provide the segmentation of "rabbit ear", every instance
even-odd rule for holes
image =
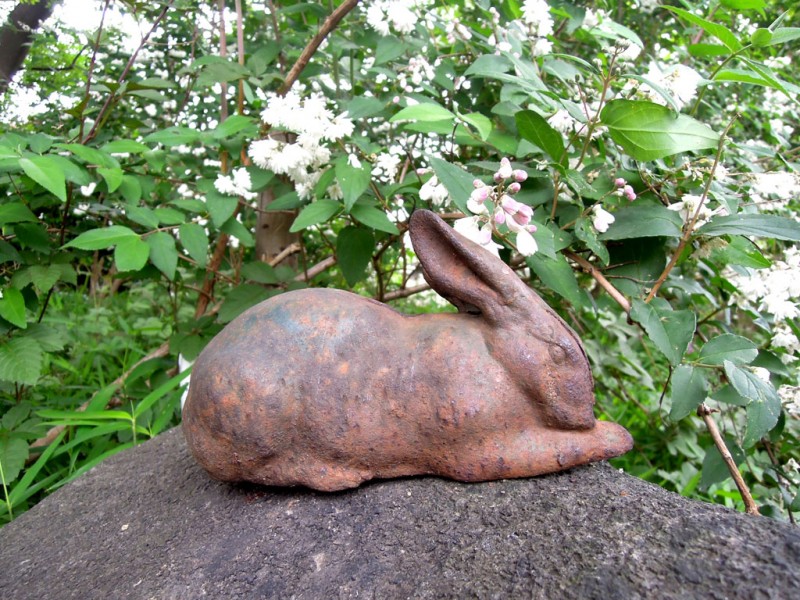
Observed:
[[[526,287],[512,270],[498,258],[454,230],[435,214],[426,210],[417,210],[412,214],[410,222],[410,234],[414,249],[421,262],[425,279],[438,293],[457,307],[462,312],[483,314],[489,322],[496,322],[507,316],[510,309],[528,296]]]

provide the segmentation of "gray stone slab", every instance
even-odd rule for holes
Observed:
[[[343,598],[625,598],[800,598],[800,533],[796,527],[688,500],[600,463],[534,479],[464,484],[429,477],[369,483],[356,490],[333,494],[229,485],[210,480],[191,458],[178,428],[145,444],[115,456],[52,495],[0,531],[0,599],[134,598],[289,598],[312,599]]]

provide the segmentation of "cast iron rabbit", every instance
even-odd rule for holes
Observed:
[[[632,438],[619,424],[595,421],[592,374],[584,351],[575,332],[500,260],[453,230],[434,214],[418,209],[409,222],[412,242],[429,284],[459,309],[459,314],[403,315],[376,301],[339,290],[309,289],[282,294],[251,308],[228,325],[201,354],[195,364],[183,416],[183,427],[190,449],[200,464],[215,478],[227,481],[245,480],[270,485],[302,485],[328,492],[357,486],[368,479],[430,473],[468,482],[532,476],[621,455],[632,447]]]

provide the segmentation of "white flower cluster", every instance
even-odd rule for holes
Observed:
[[[529,35],[534,44],[532,52],[534,56],[540,56],[548,54],[552,51],[552,42],[546,38],[554,32],[554,23],[550,13],[550,8],[545,0],[525,0],[522,7],[522,20],[528,28]]]
[[[449,194],[445,186],[439,182],[437,176],[434,175],[424,183],[420,189],[419,196],[421,200],[430,202],[434,208],[442,208],[449,199]]]
[[[405,34],[411,33],[420,19],[419,13],[415,9],[424,8],[429,2],[417,0],[373,0],[366,9],[366,19],[368,25],[382,36],[388,36],[393,29],[396,33]]]
[[[407,93],[418,92],[423,92],[422,84],[429,82],[434,79],[435,73],[434,66],[430,64],[424,56],[421,55],[409,58],[408,66],[397,73],[397,86]]]
[[[233,170],[231,175],[218,174],[217,178],[214,185],[218,192],[225,195],[240,196],[247,200],[251,200],[257,197],[257,194],[251,191],[252,185],[250,174],[245,168],[241,168]]]
[[[386,152],[377,155],[373,164],[371,174],[373,179],[382,183],[394,183],[398,169],[402,160],[400,156],[396,154]]]
[[[786,250],[783,260],[776,260],[769,269],[748,270],[746,275],[731,272],[727,278],[738,290],[739,294],[749,303],[772,314],[775,320],[775,336],[771,345],[793,351],[798,347],[797,339],[786,326],[781,327],[782,322],[800,316],[798,305],[800,298],[800,250],[796,247],[791,247]]]
[[[778,390],[778,394],[788,414],[796,418],[800,418],[800,386],[783,385]]]
[[[788,201],[800,195],[800,178],[797,174],[786,172],[770,172],[753,174],[753,184],[749,194],[752,201],[758,204],[760,210],[779,210],[785,208]]]
[[[328,107],[330,101],[320,94],[313,94],[303,99],[298,92],[293,90],[282,97],[276,94],[270,94],[267,99],[267,106],[261,115],[262,120],[273,128],[277,128],[294,135],[285,135],[282,140],[271,137],[251,143],[248,153],[255,164],[274,173],[288,175],[295,184],[295,189],[302,199],[309,196],[321,173],[319,169],[330,161],[331,153],[325,142],[337,140],[352,134],[355,125],[345,114],[335,115]],[[297,136],[295,141],[288,140]]]
[[[697,96],[697,86],[703,81],[703,77],[696,71],[690,67],[680,64],[669,66],[663,66],[655,62],[651,62],[647,73],[645,77],[669,93],[675,101],[680,110]],[[642,84],[639,90],[648,100],[659,104],[666,105],[666,101],[663,96],[650,86],[646,84]]]

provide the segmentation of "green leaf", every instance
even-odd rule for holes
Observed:
[[[727,404],[744,407],[750,402],[750,400],[740,395],[730,384],[726,384],[718,390],[711,396],[713,400]]]
[[[102,147],[102,150],[109,154],[125,153],[136,154],[140,154],[150,150],[150,148],[138,141],[117,139],[109,142]]]
[[[614,213],[615,220],[610,226],[608,231],[599,236],[599,240],[615,240],[651,237],[680,237],[683,223],[678,213],[659,205],[637,205],[625,206]]]
[[[179,236],[182,244],[191,258],[195,260],[199,267],[206,267],[209,244],[208,236],[204,228],[196,223],[185,223],[179,227]]]
[[[19,271],[12,276],[12,282],[15,287],[21,290],[27,285],[32,283],[40,293],[45,294],[54,286],[56,282],[65,277],[69,273],[75,273],[69,265],[59,264],[52,264],[50,265],[34,265]]]
[[[598,240],[597,234],[590,224],[589,219],[582,217],[576,221],[574,228],[574,232],[577,238],[584,242],[589,249],[598,257],[603,265],[607,266],[609,263],[609,253],[604,243]]]
[[[119,168],[118,161],[105,152],[82,144],[72,143],[74,144],[56,144],[57,147],[71,152],[88,164],[108,168]]]
[[[25,332],[23,337],[35,340],[44,351],[49,352],[54,352],[62,350],[67,345],[67,332],[65,327],[56,324],[42,323],[31,323]]]
[[[686,310],[674,311],[666,304],[657,310],[655,301],[649,304],[634,298],[630,314],[631,318],[642,325],[649,338],[669,361],[671,365],[678,366],[694,334],[696,323],[696,314],[692,311]]]
[[[760,214],[738,214],[725,216],[715,216],[706,224],[698,229],[697,233],[701,235],[714,236],[729,234],[771,238],[790,241],[800,241],[800,223],[790,218],[776,215]]]
[[[26,337],[16,337],[0,346],[0,380],[18,384],[31,385],[35,384],[40,376],[43,358],[41,346],[33,339]]]
[[[105,180],[109,193],[112,193],[119,188],[123,180],[123,171],[119,168],[107,168],[101,167],[96,170],[103,178]]]
[[[731,30],[722,25],[714,23],[683,9],[665,5],[664,8],[678,15],[687,21],[702,28],[706,32],[720,40],[731,52],[737,52],[742,49],[742,45]]]
[[[24,298],[20,290],[14,287],[8,287],[3,290],[0,300],[0,317],[19,328],[23,329],[27,328],[26,310]]]
[[[310,204],[303,209],[295,220],[290,229],[291,233],[297,232],[317,224],[325,222],[335,215],[342,207],[341,203],[331,200],[320,200]]]
[[[130,175],[124,175],[120,184],[119,189],[122,196],[128,204],[135,205],[142,197],[142,188],[139,179]]]
[[[293,190],[275,199],[273,202],[269,203],[265,209],[267,211],[278,211],[293,210],[299,208],[302,204],[297,192]]]
[[[348,117],[352,119],[360,119],[373,116],[381,112],[385,107],[383,102],[376,98],[372,97],[356,97],[345,105]]]
[[[776,425],[780,416],[781,408],[780,399],[773,385],[769,382],[762,380],[749,369],[736,366],[734,363],[726,360],[723,364],[726,375],[732,387],[742,396],[751,400],[747,406],[747,422],[743,444],[745,448],[751,447]]]
[[[336,243],[336,252],[337,262],[350,288],[365,277],[366,268],[370,262],[375,246],[375,242],[372,232],[361,227],[349,226],[340,231]]]
[[[426,102],[403,108],[389,119],[390,122],[405,121],[427,122],[448,121],[452,121],[456,118],[455,114],[440,105],[435,103]]]
[[[233,136],[247,129],[251,129],[253,134],[257,133],[257,126],[253,118],[240,115],[232,115],[219,124],[213,131],[213,137],[216,139],[222,139]]]
[[[468,113],[470,114],[460,115],[461,119],[473,127],[477,132],[481,140],[485,141],[488,139],[492,132],[493,127],[492,122],[488,117],[480,113]]]
[[[64,172],[56,161],[44,156],[37,156],[29,158],[19,158],[19,165],[27,175],[37,183],[52,193],[63,202],[66,202],[66,180]]]
[[[390,61],[401,56],[405,53],[406,47],[404,43],[396,37],[389,35],[380,38],[375,49],[375,65],[380,65]]]
[[[775,45],[785,43],[800,38],[800,27],[783,27],[775,29],[772,33],[772,36],[769,45]]]
[[[191,145],[200,139],[200,132],[187,127],[180,127],[174,126],[152,133],[144,138],[144,141],[150,143],[160,143],[167,147],[171,147],[181,145]]]
[[[93,250],[104,249],[113,246],[126,239],[135,238],[139,237],[134,231],[124,226],[113,225],[107,227],[90,230],[81,234],[76,238],[65,245],[65,247],[73,247],[85,250]]]
[[[178,256],[174,237],[168,233],[161,231],[147,236],[146,241],[150,248],[150,262],[160,270],[170,280],[174,279],[177,266]]]
[[[270,290],[258,285],[250,284],[242,284],[232,290],[228,295],[222,305],[218,314],[218,320],[224,324],[231,321],[249,308],[263,301],[276,294],[276,290]]]
[[[701,403],[705,401],[706,397],[707,382],[701,368],[697,369],[686,365],[680,365],[672,375],[671,392],[672,404],[669,418],[673,421],[678,421],[694,412]]]
[[[473,176],[463,169],[442,159],[435,157],[431,157],[430,162],[436,176],[449,193],[450,198],[459,210],[466,214],[471,214],[468,210],[467,205],[467,201],[474,188],[473,185]]]
[[[400,233],[395,224],[390,221],[387,215],[383,210],[370,206],[361,204],[358,204],[353,206],[350,212],[353,217],[363,224],[376,230],[396,235]]]
[[[116,245],[114,258],[118,271],[122,272],[133,271],[138,271],[144,267],[150,254],[150,246],[138,237],[131,237],[121,241]]]
[[[705,364],[714,365],[722,365],[727,360],[734,364],[739,365],[747,364],[753,361],[758,354],[757,346],[752,342],[746,338],[732,334],[722,334],[708,341],[703,347],[700,352],[699,361]]]
[[[273,267],[266,263],[260,262],[254,262],[252,263],[248,263],[242,266],[241,271],[242,276],[247,280],[253,281],[258,283],[271,285],[280,282]]]
[[[547,153],[551,160],[556,163],[561,163],[565,156],[565,149],[562,135],[551,126],[544,117],[533,111],[529,110],[524,110],[517,113],[515,116],[517,127],[522,138],[532,143]]]
[[[24,401],[23,403],[15,405],[8,409],[7,411],[0,420],[0,425],[5,429],[9,431],[13,430],[23,423],[28,417],[31,411],[31,405]]]
[[[757,10],[762,11],[765,7],[765,0],[721,0],[721,5],[738,10]]]
[[[689,54],[694,57],[707,57],[726,56],[730,54],[730,52],[727,47],[719,44],[699,43],[697,44],[693,44],[688,47]]]
[[[184,223],[186,220],[186,215],[182,212],[176,209],[168,207],[159,207],[153,211],[160,224],[165,225],[176,225]]]
[[[647,101],[615,100],[608,103],[601,112],[601,118],[603,125],[607,126],[612,139],[623,147],[627,154],[639,161],[650,161],[688,151],[716,148],[720,137],[707,126],[692,118],[685,115],[675,115],[669,108]]]
[[[771,41],[774,33],[770,30],[765,28],[758,28],[751,36],[751,42],[753,46],[758,47],[764,47],[769,45]]]
[[[206,194],[206,204],[213,224],[219,228],[233,215],[237,208],[238,202],[237,198],[223,195],[213,191]]]
[[[544,284],[575,306],[583,306],[585,302],[583,294],[578,284],[573,270],[569,265],[563,255],[557,254],[555,259],[546,256],[538,252],[532,256],[526,258],[526,262]]]
[[[12,202],[5,204],[0,204],[0,226],[2,226],[10,223],[29,222],[36,222],[37,218],[29,208],[24,204],[20,202]]]
[[[29,454],[29,447],[25,440],[18,438],[0,438],[0,463],[2,478],[2,484],[7,487],[11,482],[15,481],[24,467]]]
[[[349,212],[352,207],[355,203],[368,188],[371,180],[371,169],[369,163],[363,163],[358,167],[351,166],[348,161],[348,157],[345,155],[338,159],[335,165],[335,175],[342,189],[345,211]]]
[[[508,72],[514,66],[504,55],[487,54],[478,57],[468,68],[465,73],[466,76],[486,76],[491,77]]]
[[[763,256],[759,248],[750,240],[742,236],[731,236],[729,242],[722,247],[713,249],[711,255],[711,259],[720,264],[740,265],[756,269],[768,268],[772,265],[771,261]]]
[[[125,212],[129,219],[150,229],[157,229],[159,225],[159,220],[155,213],[149,208],[132,205],[125,205]]]

